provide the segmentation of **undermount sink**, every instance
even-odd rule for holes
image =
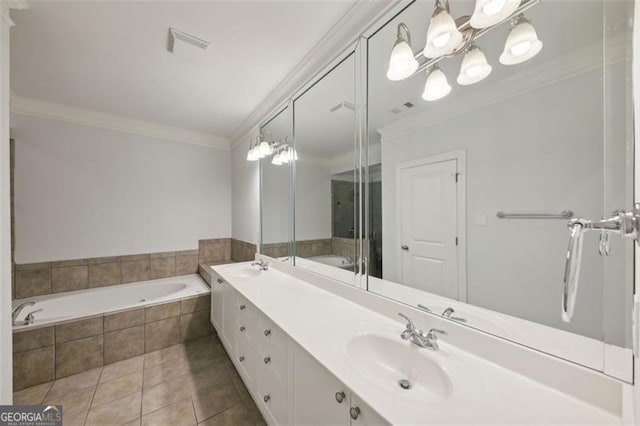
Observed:
[[[397,341],[383,336],[368,334],[354,337],[348,344],[347,350],[355,368],[362,375],[378,385],[388,390],[395,390],[406,397],[426,402],[437,401],[447,398],[451,394],[452,388],[452,382],[445,370],[434,360],[425,353],[426,349],[420,348],[408,342],[402,341],[399,336]]]
[[[258,269],[252,267],[246,266],[247,267],[236,268],[229,270],[229,274],[234,277],[239,278],[251,278],[256,277],[261,274],[262,271]]]

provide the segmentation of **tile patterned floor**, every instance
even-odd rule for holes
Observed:
[[[219,426],[266,425],[262,417],[228,357],[217,336],[209,336],[163,349],[130,359],[33,387],[14,393],[14,404],[32,404],[63,405],[64,425],[124,425]]]

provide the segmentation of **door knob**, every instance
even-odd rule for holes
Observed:
[[[244,332],[245,330],[245,326],[241,326],[240,328],[240,332]]]
[[[271,333],[272,332],[268,329],[267,328],[264,332],[264,335],[268,337]]]
[[[402,245],[401,248],[402,250],[407,251],[409,250],[409,246],[407,245]]]
[[[218,278],[217,281],[220,285],[221,284],[224,282],[222,279]]]
[[[242,362],[246,359],[245,358],[244,356],[240,356],[239,359],[240,362]]]
[[[335,393],[335,398],[338,403],[342,403],[346,397],[345,392],[341,391]]]
[[[271,358],[269,357],[264,357],[264,364],[269,364],[271,360]]]
[[[240,308],[238,309],[243,310],[247,307],[243,304],[238,307]]]
[[[270,395],[268,394],[264,396],[263,399],[265,403],[268,403],[270,400]]]

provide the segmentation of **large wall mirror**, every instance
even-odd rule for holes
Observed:
[[[255,145],[257,151],[256,155],[261,155],[260,162],[261,184],[261,238],[260,253],[277,258],[289,256],[292,237],[292,220],[291,205],[292,159],[293,147],[291,133],[291,116],[289,108],[284,108],[273,117],[260,127],[260,134],[257,138]],[[266,142],[264,150],[260,152],[262,142]]]
[[[353,283],[357,256],[356,243],[358,236],[358,186],[354,179],[355,157],[354,153],[355,141],[355,55],[351,53],[342,59],[318,80],[305,89],[294,101],[294,141],[297,158],[295,168],[295,265]]]
[[[391,51],[398,39],[411,42],[414,53],[422,50],[434,4],[430,1],[412,3],[368,38],[368,128],[370,189],[367,203],[370,241],[368,290],[433,313],[604,371],[603,348],[615,351],[626,361],[612,374],[630,380],[631,352],[631,312],[633,289],[633,242],[612,235],[607,248],[597,233],[586,234],[575,311],[569,323],[562,320],[561,307],[570,218],[601,219],[618,209],[629,209],[633,202],[633,146],[630,60],[633,1],[525,1],[512,18],[481,32],[466,51],[431,62],[420,56],[416,65],[409,58],[389,69]],[[474,1],[450,0],[451,12],[456,18],[474,13]]]

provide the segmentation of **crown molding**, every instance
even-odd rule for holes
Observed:
[[[86,126],[100,128],[128,133],[165,140],[202,146],[225,150],[230,150],[230,143],[228,139],[211,134],[134,119],[108,113],[47,102],[24,97],[12,92],[11,97],[11,113],[61,121]]]
[[[10,10],[11,9],[22,10],[29,9],[28,1],[24,0],[6,0],[9,5]]]
[[[366,29],[380,17],[397,4],[399,0],[372,1],[368,0],[358,0],[347,12],[322,38],[251,113],[231,135],[230,139],[234,141],[233,146],[241,141],[240,137],[254,127],[277,106],[284,104],[289,97],[328,63],[332,61],[345,47],[355,42]]]
[[[626,47],[626,34],[611,38],[607,44],[607,55],[603,62],[603,43],[595,43],[569,53],[559,58],[529,68],[525,72],[496,81],[491,86],[487,85],[483,91],[472,94],[455,102],[451,102],[448,107],[427,108],[405,116],[376,130],[381,136],[383,142],[422,128],[431,126],[512,98],[540,89],[617,62],[625,60],[627,54]]]
[[[6,0],[0,0],[0,23],[3,23],[10,28],[14,26],[15,25],[13,21],[10,16],[10,11],[11,7],[9,2]]]

